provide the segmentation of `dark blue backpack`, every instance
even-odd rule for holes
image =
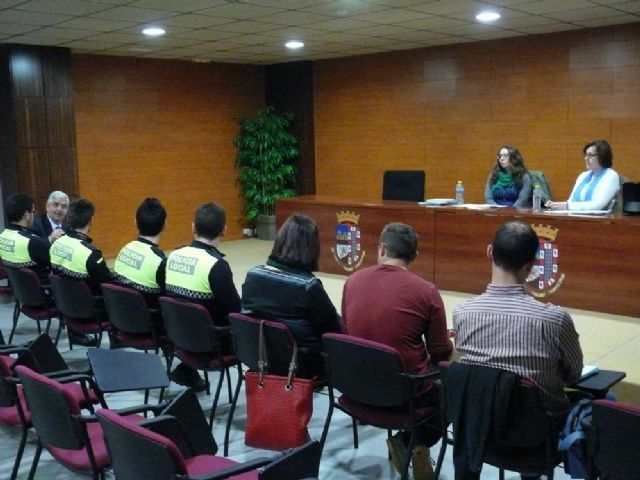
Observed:
[[[558,450],[562,453],[565,472],[573,478],[579,478],[586,479],[588,476],[588,465],[586,441],[586,433],[583,428],[582,420],[591,416],[591,401],[587,399],[581,400],[573,407],[568,416],[563,429],[560,433],[559,438]]]

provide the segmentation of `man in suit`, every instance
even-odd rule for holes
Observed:
[[[40,236],[48,239],[50,244],[64,234],[64,229],[66,226],[66,220],[69,204],[69,198],[67,194],[61,191],[53,191],[49,196],[46,205],[46,213],[36,216],[33,223],[33,230]]]

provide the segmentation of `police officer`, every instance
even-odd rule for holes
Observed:
[[[47,240],[39,237],[35,232],[31,230],[36,214],[33,198],[25,194],[14,194],[7,199],[5,207],[8,224],[5,229],[0,235],[0,258],[7,267],[20,268],[26,267],[35,271],[44,283],[48,283],[49,259],[49,245]]]
[[[166,289],[169,294],[200,303],[208,309],[216,325],[228,325],[228,313],[241,311],[241,303],[239,295],[234,284],[231,269],[223,254],[217,248],[226,231],[226,217],[224,209],[214,202],[200,205],[196,211],[192,228],[194,239],[191,244],[173,251],[168,257],[166,271]],[[171,374],[171,379],[177,383],[189,386],[196,390],[204,390],[204,383],[195,370],[181,363]]]
[[[149,307],[158,307],[157,299],[165,290],[165,275],[166,257],[163,251],[158,246],[161,234],[165,227],[166,219],[166,210],[157,198],[146,198],[139,206],[136,213],[136,223],[139,233],[138,239],[129,243],[121,249],[114,264],[114,269],[118,281],[139,291],[143,294]]]
[[[95,210],[94,204],[86,199],[78,199],[71,202],[69,206],[68,217],[69,229],[68,233],[57,240],[50,247],[51,266],[54,272],[63,275],[86,280],[94,295],[101,295],[100,284],[113,280],[113,275],[106,264],[102,254],[93,244],[91,239],[88,235]]]

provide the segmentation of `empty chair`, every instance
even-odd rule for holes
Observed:
[[[144,296],[137,290],[123,286],[109,283],[101,285],[108,317],[112,327],[112,335],[121,345],[146,351],[151,350],[158,354],[159,349],[169,343],[163,332],[159,309],[150,309],[147,305]]]
[[[48,333],[52,318],[58,316],[58,311],[53,300],[46,290],[44,289],[38,276],[33,270],[26,268],[19,268],[5,267],[6,272],[13,290],[16,304],[14,310],[12,327],[8,341],[12,342],[20,313],[24,314],[28,317],[36,321],[39,334],[41,331],[40,321],[46,321],[45,332]],[[60,332],[61,326],[60,324],[55,342],[57,343]]]
[[[590,428],[586,426],[588,450],[592,465],[590,477],[593,480],[597,478],[612,480],[640,480],[640,407],[635,405],[607,400],[595,400],[592,405],[592,415]]]
[[[518,472],[525,475],[546,475],[549,480],[553,479],[554,469],[561,459],[557,449],[559,431],[565,418],[564,413],[550,414],[543,408],[538,389],[530,380],[524,379],[510,372],[485,366],[454,363],[441,365],[440,396],[445,424],[452,423],[453,437],[444,442],[438,460],[436,475],[440,470],[447,443],[454,445],[453,456],[456,475],[462,478],[471,478],[474,474],[479,477],[483,462],[499,468],[499,480],[504,480],[505,470]]]
[[[94,334],[97,338],[97,345],[100,346],[103,332],[108,330],[110,326],[105,314],[100,308],[89,287],[85,281],[51,273],[50,277],[56,304],[58,309],[62,315],[62,319],[68,330],[70,347],[72,348],[72,332],[76,334]]]
[[[399,200],[416,202],[423,201],[425,197],[425,172],[421,170],[386,170],[383,175],[383,185],[382,200]]]
[[[408,468],[418,427],[425,427],[433,431],[435,436],[442,436],[440,412],[437,407],[419,406],[414,400],[414,382],[437,377],[438,372],[412,375],[405,372],[400,355],[397,350],[390,346],[360,338],[341,334],[326,334],[322,337],[327,363],[327,380],[329,388],[329,410],[323,431],[321,443],[325,444],[334,408],[338,408],[352,418],[354,442],[354,447],[358,448],[358,439],[356,422],[387,430],[390,438],[392,430],[405,430],[410,432],[410,438],[407,458],[404,464],[402,476],[403,480],[408,478]],[[340,396],[336,398],[336,391],[340,392]]]
[[[225,350],[230,332],[229,327],[219,327],[215,325],[207,309],[199,304],[179,299],[164,296],[159,298],[166,333],[173,346],[175,356],[191,368],[204,371],[207,395],[211,393],[208,372],[215,371],[220,374],[212,404],[209,423],[212,424],[225,375],[227,378],[229,398],[231,402],[231,386],[229,372],[230,367],[237,367],[239,377],[241,373],[241,366],[234,354]]]
[[[311,442],[274,459],[260,459],[240,464],[229,459],[215,455],[215,451],[207,454],[195,454],[192,450],[188,431],[176,417],[164,416],[161,427],[163,434],[151,430],[159,427],[151,425],[147,428],[108,410],[99,410],[97,414],[103,427],[111,457],[116,480],[171,480],[199,478],[211,478],[222,479],[232,477],[239,480],[296,480],[317,475],[319,467],[320,449],[318,442]]]

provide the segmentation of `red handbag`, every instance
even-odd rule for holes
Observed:
[[[265,374],[267,365],[266,356],[266,346],[264,338],[264,321],[261,321],[259,336],[259,372],[248,371],[245,375],[245,385],[247,409],[247,425],[245,435],[245,445],[253,447],[271,450],[281,450],[301,446],[310,439],[307,427],[313,413],[313,380],[294,378],[297,359],[297,347],[295,343],[287,377]]]

